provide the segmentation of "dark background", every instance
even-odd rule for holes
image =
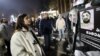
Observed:
[[[44,11],[50,9],[48,8],[49,2],[49,0],[0,0],[0,18],[6,17],[4,18],[9,18],[9,16],[13,14],[13,15],[17,16],[19,14],[25,13],[36,16],[37,14],[38,16],[39,12]]]

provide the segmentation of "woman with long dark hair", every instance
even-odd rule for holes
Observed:
[[[36,44],[36,41],[34,37],[30,31],[30,27],[32,22],[30,18],[29,18],[27,14],[23,14],[18,17],[16,26],[15,31],[11,39],[11,52],[12,56],[42,56],[41,50],[40,46]]]

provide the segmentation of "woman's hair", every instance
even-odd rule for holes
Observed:
[[[28,15],[27,14],[23,14],[18,17],[16,25],[15,30],[21,30],[22,28],[23,27],[27,29],[29,29],[25,26],[24,22],[24,18]]]

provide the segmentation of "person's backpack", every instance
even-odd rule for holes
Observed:
[[[100,6],[100,0],[92,0],[92,1],[91,5],[94,6]]]

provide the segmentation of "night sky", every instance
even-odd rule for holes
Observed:
[[[49,0],[0,0],[0,17],[3,13],[5,15],[1,17],[9,17],[9,15],[14,14],[16,16],[19,14],[25,13],[33,15],[37,14],[35,15],[39,14],[40,11],[44,10],[48,10],[47,4],[48,5],[49,4]]]

